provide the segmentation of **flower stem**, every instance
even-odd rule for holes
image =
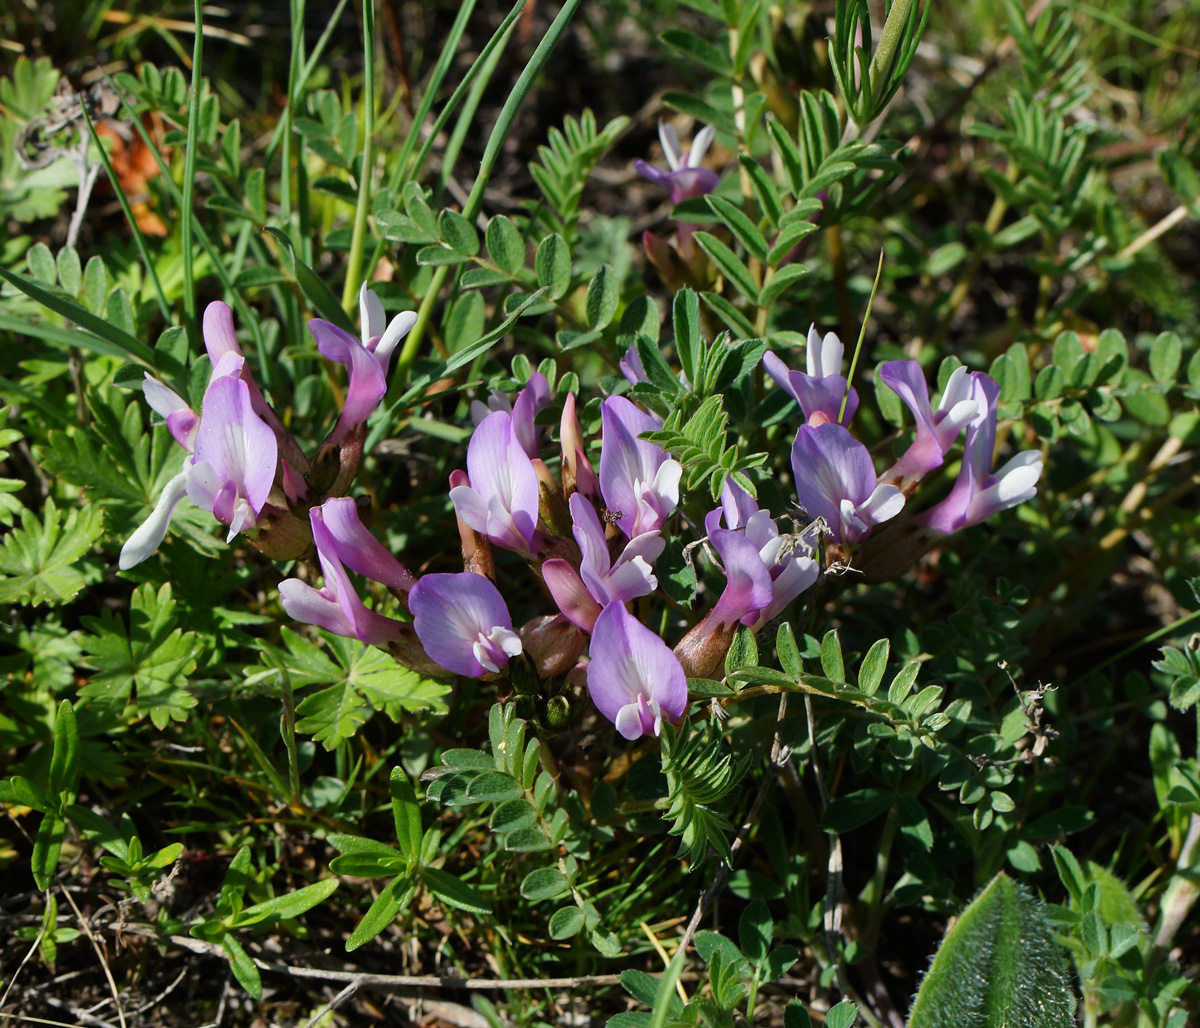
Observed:
[[[374,92],[375,67],[374,54],[374,0],[363,0],[364,46],[364,76],[362,100],[363,114],[363,142],[357,203],[347,270],[342,297],[342,307],[351,313],[357,302],[363,258],[363,252],[373,164],[375,99]]]

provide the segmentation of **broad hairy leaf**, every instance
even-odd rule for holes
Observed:
[[[976,1028],[1060,1028],[1074,1024],[1075,998],[1065,959],[1039,902],[1020,885],[1001,873],[979,892],[946,935],[914,1001],[907,1028],[943,1028],[948,1025]]]

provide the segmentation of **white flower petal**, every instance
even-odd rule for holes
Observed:
[[[372,352],[386,375],[387,366],[391,353],[399,342],[411,331],[417,320],[417,313],[409,311],[404,311],[395,315],[382,334],[380,340]]]
[[[715,133],[715,128],[711,124],[705,126],[694,138],[692,146],[687,158],[687,166],[691,168],[699,167],[704,155],[712,141]]]
[[[360,312],[360,329],[364,346],[372,339],[383,334],[386,323],[386,316],[381,302],[376,294],[364,282],[360,288],[359,300]]]
[[[659,135],[664,154],[669,166],[672,171],[678,170],[681,165],[682,153],[677,134],[673,126],[660,120],[659,125]]]
[[[151,515],[134,532],[123,546],[119,558],[119,569],[128,570],[148,558],[158,547],[164,538],[174,510],[186,492],[188,473],[186,469],[169,481],[163,490]]]

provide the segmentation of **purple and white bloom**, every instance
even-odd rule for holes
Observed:
[[[602,608],[612,603],[620,603],[652,593],[658,586],[650,565],[662,553],[665,543],[658,531],[643,533],[629,540],[615,562],[610,560],[609,547],[603,527],[591,503],[578,491],[570,497],[569,505],[573,521],[572,533],[580,549],[582,559],[578,574],[569,562],[561,558],[553,558],[542,563],[542,575],[562,613],[573,623],[586,631],[591,631]]]
[[[468,447],[467,459],[468,485],[457,485],[450,490],[450,496],[459,518],[473,530],[487,537],[495,544],[528,555],[531,551],[539,510],[539,488],[537,475],[530,458],[515,434],[512,416],[502,410],[489,415],[476,427]]]
[[[896,485],[878,484],[869,451],[840,424],[828,423],[801,426],[792,447],[791,462],[799,501],[811,518],[824,518],[833,540],[840,543],[855,543],[867,538],[872,527],[896,516],[904,506],[905,497]]]
[[[361,341],[327,320],[311,319],[307,325],[316,342],[319,352],[328,359],[344,366],[350,375],[343,409],[328,441],[339,445],[353,429],[365,422],[386,395],[388,362],[395,347],[414,325],[417,317],[414,312],[400,312],[386,325],[382,305],[375,293],[364,287],[360,292]]]
[[[703,621],[712,630],[731,627],[740,622],[749,626],[757,622],[759,613],[769,605],[773,598],[773,587],[770,573],[754,543],[738,530],[718,527],[724,511],[718,507],[705,518],[705,528],[710,543],[719,556],[726,578],[726,585],[720,596]]]
[[[435,574],[423,576],[409,592],[409,602],[417,635],[429,657],[448,672],[474,678],[497,673],[522,651],[521,639],[512,629],[511,616],[496,586],[483,576],[465,572],[456,574]]]
[[[924,372],[917,361],[888,361],[880,367],[879,376],[889,388],[900,397],[913,413],[916,423],[916,438],[892,468],[881,476],[881,482],[898,484],[902,488],[909,486],[943,463],[945,454],[953,444],[963,427],[973,421],[979,413],[979,403],[972,395],[975,389],[966,368],[961,365],[951,374],[936,411],[932,409]]]
[[[810,326],[807,339],[806,356],[807,374],[789,370],[779,357],[768,351],[762,358],[764,367],[779,387],[791,395],[798,403],[808,424],[814,425],[830,422],[848,425],[858,407],[859,400],[856,390],[848,385],[847,379],[841,374],[844,352],[844,347],[837,335],[831,331],[822,338],[814,326]],[[844,397],[845,411],[839,419]]]
[[[343,637],[356,638],[365,643],[385,648],[400,638],[407,628],[405,624],[366,608],[349,578],[340,555],[347,547],[337,539],[326,518],[328,504],[340,501],[327,501],[326,505],[310,510],[310,522],[325,585],[320,591],[298,579],[286,579],[278,586],[284,612],[300,623],[312,624]],[[332,520],[337,524],[339,519],[336,514]]]
[[[641,175],[667,190],[670,195],[672,204],[677,204],[683,200],[704,195],[715,190],[720,181],[719,174],[699,166],[716,132],[712,125],[707,125],[697,134],[689,151],[682,151],[677,133],[671,125],[659,121],[659,138],[670,170],[664,171],[640,159],[635,162],[635,168]]]
[[[497,390],[492,391],[486,404],[478,400],[472,401],[470,410],[473,421],[478,426],[491,412],[504,411],[512,415],[514,432],[526,453],[532,459],[539,458],[541,433],[535,424],[536,415],[550,403],[549,385],[546,377],[539,372],[533,374],[519,393],[515,403],[511,403],[507,396]]]
[[[402,598],[407,595],[417,580],[363,524],[360,518],[356,501],[349,497],[328,498],[321,506],[310,510],[310,518],[315,525],[319,520],[327,531],[323,535],[337,560],[355,572],[384,585]]]
[[[147,372],[141,386],[149,406],[164,418],[169,432],[178,444],[190,453],[194,450],[195,438],[200,416],[191,409],[187,402],[171,389]]]
[[[657,445],[637,437],[642,433],[656,430],[659,426],[650,415],[645,413],[624,397],[614,396],[604,401],[602,408],[602,444],[599,475],[602,496],[619,529],[629,538],[659,530],[678,503],[682,466]]]
[[[769,602],[754,615],[748,613],[741,622],[754,630],[781,612],[795,597],[815,583],[818,573],[818,564],[807,551],[799,552],[780,534],[776,523],[767,510],[758,508],[753,497],[729,478],[722,493],[722,509],[709,514],[705,522],[710,538],[723,513],[727,529],[742,533],[747,541],[757,549],[758,556],[770,576],[772,592]]]
[[[663,721],[674,722],[684,715],[688,701],[687,681],[681,664],[661,638],[638,622],[620,603],[612,603],[597,618],[590,646],[591,660],[587,667],[587,688],[599,712],[614,724],[618,732],[629,741],[647,734],[660,735]]]
[[[388,323],[382,303],[376,293],[364,283],[360,288],[359,300],[360,312],[360,331],[364,348],[373,355],[385,376],[391,355],[397,345],[409,332],[417,321],[417,313],[409,311],[398,312]]]
[[[253,528],[274,484],[278,462],[278,443],[274,432],[254,411],[249,385],[240,377],[244,358],[229,353],[221,359],[204,397],[199,422],[187,435],[193,454],[185,459],[182,470],[167,483],[151,515],[126,541],[119,558],[119,567],[125,571],[146,559],[162,542],[174,510],[185,494],[198,506],[210,512],[229,529],[227,542],[243,531]]]
[[[213,513],[217,520],[229,527],[227,541],[245,529],[253,527],[272,489],[278,464],[278,446],[274,431],[254,412],[249,388],[241,378],[230,375],[214,379],[205,394],[191,466],[187,469],[187,494],[194,504]]]
[[[914,522],[940,534],[948,534],[981,522],[995,514],[1033,498],[1043,465],[1042,454],[1038,449],[1019,452],[994,473],[990,473],[994,454],[1000,386],[990,376],[976,372],[971,374],[972,399],[978,403],[979,412],[966,429],[961,470],[953,488],[944,500],[915,518]]]

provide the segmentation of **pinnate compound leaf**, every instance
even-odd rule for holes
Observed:
[[[23,605],[60,604],[74,597],[96,574],[91,568],[75,566],[99,539],[103,531],[104,515],[99,508],[88,506],[73,510],[63,519],[52,499],[47,499],[40,523],[34,512],[26,512],[21,527],[9,532],[0,546],[0,603],[18,602]]]
[[[194,671],[202,646],[194,632],[184,632],[177,624],[170,583],[164,583],[157,591],[147,582],[136,590],[131,603],[129,628],[113,611],[103,611],[100,616],[85,616],[81,620],[88,633],[82,640],[85,664],[97,671],[80,691],[80,695],[111,706],[131,703],[138,719],[148,715],[157,728],[163,729],[170,720],[182,721],[198,701],[186,691],[187,676]]]
[[[1038,900],[1002,872],[975,897],[946,935],[914,1001],[907,1028],[942,1028],[947,1025],[965,1025],[994,1028],[1019,1025],[1023,1028],[1060,1028],[1074,1024],[1075,998],[1064,955]]]

